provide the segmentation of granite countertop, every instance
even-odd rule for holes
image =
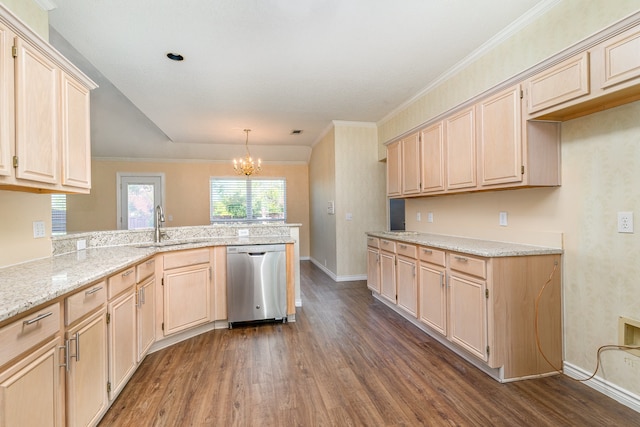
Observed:
[[[158,244],[147,242],[130,245],[90,248],[36,260],[0,269],[0,322],[35,307],[39,306],[135,264],[158,253],[203,247],[216,246],[295,243],[290,236],[252,236],[250,237],[226,237],[202,239],[166,240]]]
[[[501,257],[558,254],[562,254],[563,250],[559,248],[554,248],[514,243],[485,240],[418,232],[408,231],[376,231],[367,233],[368,236],[376,237],[405,242],[473,255],[484,257]]]

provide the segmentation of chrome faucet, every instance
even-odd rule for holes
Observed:
[[[163,210],[162,205],[158,204],[155,209],[155,217],[156,215],[154,241],[156,243],[160,243],[163,234],[160,229],[161,223],[165,223],[165,219]]]

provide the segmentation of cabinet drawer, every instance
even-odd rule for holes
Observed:
[[[106,281],[102,281],[91,286],[83,290],[77,292],[65,299],[65,325],[69,325],[105,303],[107,299],[107,286]]]
[[[396,244],[396,252],[398,255],[402,255],[407,257],[416,259],[417,257],[417,248],[415,245],[398,242]]]
[[[450,254],[449,259],[449,265],[452,270],[456,270],[470,275],[479,277],[486,278],[486,262],[485,260],[461,254]]]
[[[395,253],[396,251],[396,242],[389,240],[384,239],[380,239],[380,249],[388,252]]]
[[[440,250],[429,248],[423,247],[419,247],[419,254],[420,260],[444,267],[445,265],[445,252]]]
[[[140,283],[140,282],[154,274],[155,270],[155,257],[137,265],[136,268],[136,283]]]
[[[60,331],[60,304],[55,303],[34,313],[23,317],[7,325],[0,329],[0,341],[2,344],[0,347],[0,366],[52,336]]]
[[[135,284],[135,267],[131,267],[123,271],[108,278],[108,298],[110,299],[117,295],[121,292]]]
[[[368,237],[367,240],[367,246],[377,248],[381,247],[380,246],[380,242],[379,238],[373,237]]]
[[[205,248],[201,249],[188,250],[167,254],[163,256],[164,270],[199,264],[209,263],[209,249]]]

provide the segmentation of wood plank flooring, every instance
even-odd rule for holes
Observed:
[[[262,325],[212,331],[149,355],[103,419],[100,426],[468,426],[640,426],[640,414],[589,388],[562,375],[501,385],[454,354],[371,296],[364,281],[335,283],[310,262],[301,262],[302,308],[298,308],[295,323]]]

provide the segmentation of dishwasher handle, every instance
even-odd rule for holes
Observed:
[[[251,257],[256,257],[265,256],[266,254],[266,252],[247,252],[247,254]]]

